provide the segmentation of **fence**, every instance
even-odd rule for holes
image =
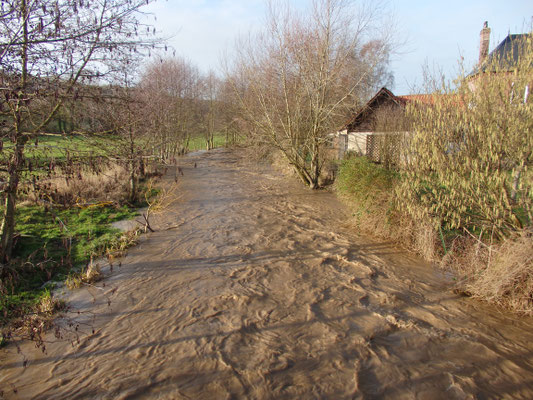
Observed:
[[[409,136],[409,132],[350,132],[345,131],[337,133],[335,144],[338,151],[338,158],[343,158],[347,153],[351,153],[370,158],[372,161],[388,165],[398,165],[405,162],[405,149],[408,143]]]

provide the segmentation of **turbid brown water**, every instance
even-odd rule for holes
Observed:
[[[471,299],[461,298],[450,291],[443,277],[426,264],[386,243],[354,235],[346,210],[331,193],[310,191],[291,178],[283,177],[264,166],[255,166],[237,152],[219,150],[184,158],[179,200],[156,221],[157,232],[145,236],[103,283],[68,294],[72,317],[81,324],[80,343],[51,339],[45,355],[28,343],[20,345],[29,366],[22,368],[22,356],[11,346],[0,352],[0,384],[5,398],[68,399],[236,399],[460,399],[533,398],[533,344],[532,319],[509,316]]]

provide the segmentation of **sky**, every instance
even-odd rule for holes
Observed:
[[[427,65],[430,70],[441,71],[450,79],[458,75],[461,57],[468,73],[477,61],[479,53],[479,34],[485,20],[491,29],[490,51],[510,33],[523,33],[531,28],[533,20],[533,0],[438,0],[385,0],[386,13],[393,15],[397,41],[402,44],[391,60],[390,68],[394,76],[393,92],[398,95],[413,93],[421,90],[423,65]],[[170,37],[169,44],[175,49],[177,54],[187,59],[204,71],[219,69],[222,54],[233,46],[236,37],[262,25],[265,19],[265,0],[158,0],[142,9],[152,14],[147,20],[155,26],[161,36]],[[308,8],[311,0],[290,0],[291,5],[302,10]]]

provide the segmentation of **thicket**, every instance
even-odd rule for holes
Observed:
[[[357,157],[353,156],[342,161],[340,165],[336,182],[336,188],[355,205],[354,214],[361,226],[372,227],[370,230],[377,234],[381,229],[379,227],[380,223],[384,222],[381,215],[384,211],[386,213],[392,211],[392,198],[391,194],[397,179],[397,173],[375,163],[364,157]],[[380,218],[375,218],[377,214]]]
[[[274,153],[279,152],[302,181],[311,188],[316,189],[320,186],[319,180],[326,161],[325,153],[330,134],[345,122],[354,105],[361,104],[363,98],[378,87],[390,82],[389,59],[395,46],[391,29],[380,5],[362,6],[351,0],[314,0],[310,13],[298,13],[287,3],[269,2],[266,28],[256,34],[251,34],[237,43],[235,60],[226,67],[227,80],[231,85],[238,118],[237,125],[241,127],[250,143],[257,149],[268,149]]]
[[[384,186],[392,189],[384,193],[380,179],[382,167],[373,165],[368,169],[363,162],[345,161],[341,168],[338,187],[346,193],[346,181],[351,191],[366,190],[373,194],[358,194],[357,198],[364,204],[370,200],[374,218],[381,220],[387,234],[455,272],[459,289],[467,294],[511,307],[517,311],[533,313],[533,175],[531,169],[533,161],[533,102],[529,95],[533,82],[533,56],[531,35],[518,44],[519,60],[493,60],[480,72],[461,78],[455,88],[443,87],[433,93],[430,102],[409,104],[405,112],[411,125],[408,143],[405,147],[392,184]],[[375,175],[377,191],[369,182]],[[359,187],[348,182],[356,176]],[[397,229],[398,225],[404,229],[404,235]]]

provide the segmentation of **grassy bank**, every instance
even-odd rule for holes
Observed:
[[[397,173],[386,169],[370,161],[365,157],[352,157],[342,161],[339,167],[338,175],[335,184],[336,191],[351,208],[356,223],[361,230],[377,236],[398,239],[396,229],[398,215],[394,206],[393,189],[399,177]]]
[[[198,136],[190,139],[188,147],[190,152],[191,151],[206,150],[206,139],[202,136]],[[215,134],[214,137],[214,148],[222,147],[226,145],[226,139],[225,135],[221,134]]]
[[[533,233],[526,227],[520,230],[510,231],[504,238],[496,239],[485,231],[472,226],[461,229],[453,228],[444,220],[438,225],[429,213],[410,213],[406,210],[409,205],[403,197],[407,175],[385,169],[363,157],[357,157],[342,161],[336,183],[337,192],[351,208],[357,225],[362,231],[392,240],[436,263],[455,275],[455,289],[464,294],[497,304],[525,314],[533,314]],[[397,190],[402,184],[404,190]]]
[[[49,295],[49,287],[44,284],[50,281],[63,281],[67,278],[83,271],[92,257],[97,257],[119,248],[123,235],[119,230],[111,227],[112,222],[136,216],[136,211],[125,206],[119,207],[107,205],[90,207],[82,209],[77,207],[65,209],[39,206],[25,206],[17,208],[17,219],[16,230],[18,234],[13,256],[10,263],[4,267],[1,290],[2,294],[0,301],[0,326],[13,319],[22,316],[39,304]]]
[[[85,165],[84,155],[97,155],[107,147],[116,144],[112,136],[90,138],[81,136],[43,135],[38,138],[38,144],[26,146],[27,155],[32,157],[33,167],[39,162],[45,164],[62,160],[74,165],[76,173],[65,174],[61,169],[36,169],[26,172],[31,177],[38,177],[32,181],[28,178],[20,187],[15,217],[15,235],[13,253],[8,264],[0,266],[0,326],[27,316],[40,309],[42,303],[50,303],[50,291],[46,283],[50,281],[64,281],[75,286],[87,280],[89,275],[94,279],[95,271],[87,271],[93,258],[120,252],[135,239],[111,227],[112,222],[133,218],[136,214],[136,207],[143,207],[146,192],[151,195],[157,194],[149,180],[161,176],[157,164],[146,164],[143,177],[137,176],[136,200],[131,200],[130,173],[120,160],[115,162],[97,163],[98,170]]]

